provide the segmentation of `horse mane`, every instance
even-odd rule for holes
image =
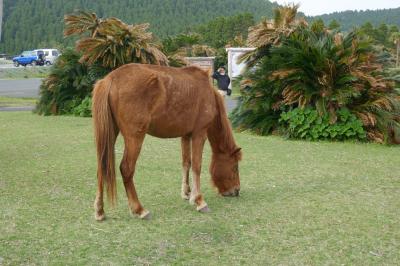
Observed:
[[[208,138],[210,142],[212,149],[214,153],[233,153],[237,147],[233,136],[232,129],[230,122],[228,118],[226,110],[224,101],[221,95],[216,91],[214,91],[216,102],[217,114],[212,124],[208,130]]]

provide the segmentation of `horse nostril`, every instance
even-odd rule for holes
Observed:
[[[239,196],[240,189],[235,189],[235,193],[234,194],[235,196]]]

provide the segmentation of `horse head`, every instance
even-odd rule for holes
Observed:
[[[235,148],[234,150],[228,153],[213,153],[210,168],[210,172],[213,184],[217,188],[219,193],[223,196],[239,196],[240,186],[240,181],[238,164],[242,157],[241,148]]]

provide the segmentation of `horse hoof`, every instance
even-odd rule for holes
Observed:
[[[186,194],[183,194],[182,192],[181,196],[183,200],[189,200],[190,196]]]
[[[95,217],[96,221],[99,221],[100,222],[105,220],[105,214],[103,213],[101,214],[95,213]]]
[[[196,203],[195,202],[195,198],[191,197],[189,197],[189,204],[191,205],[195,205]]]
[[[145,220],[150,220],[151,218],[151,213],[149,211],[145,210],[145,212],[144,210],[140,216],[139,215],[140,219]]]
[[[203,206],[205,207],[201,207],[198,209],[197,210],[202,213],[208,213],[212,210],[209,209],[207,205]]]

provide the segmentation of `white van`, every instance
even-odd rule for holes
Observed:
[[[61,54],[60,53],[57,49],[38,49],[34,51],[40,50],[44,52],[45,56],[45,64],[48,65],[52,65]]]

